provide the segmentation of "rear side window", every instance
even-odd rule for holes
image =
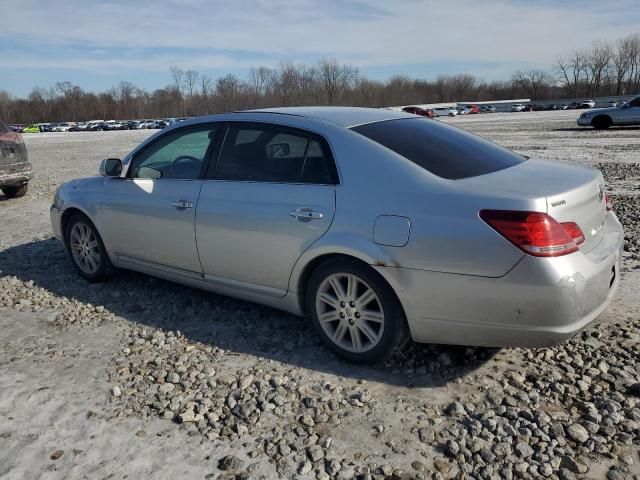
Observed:
[[[352,127],[353,130],[399,154],[433,174],[442,178],[454,180],[482,175],[498,171],[518,164],[526,160],[524,157],[491,142],[457,128],[435,121],[423,119],[399,119],[373,123]]]
[[[282,183],[302,183],[333,184],[337,177],[331,154],[321,141],[311,134],[301,131],[288,129],[270,125],[256,125],[232,124],[228,130],[220,154],[215,173],[208,174],[208,178],[233,181],[248,181]]]

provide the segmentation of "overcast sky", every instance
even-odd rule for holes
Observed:
[[[395,74],[434,79],[438,74],[471,73],[488,80],[507,79],[514,69],[529,67],[549,67],[560,53],[587,46],[595,39],[612,40],[640,31],[640,0],[565,0],[561,1],[541,0],[361,0],[126,0],[0,0],[0,88],[16,95],[26,95],[35,86],[48,87],[59,81],[70,81],[90,90],[103,90],[124,79],[151,90],[170,83],[169,67],[173,65],[208,73],[215,77],[231,72],[245,78],[251,66],[263,65],[274,66],[281,61],[312,63],[322,58],[333,58],[358,66],[367,77],[385,80]]]

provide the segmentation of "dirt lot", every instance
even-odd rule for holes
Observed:
[[[51,238],[48,211],[56,186],[70,179],[95,174],[101,157],[124,154],[149,135],[149,131],[41,134],[25,136],[36,175],[28,196],[12,201],[0,197],[0,477],[13,479],[182,478],[435,478],[561,478],[640,479],[640,163],[640,127],[599,131],[576,129],[574,112],[538,112],[470,116],[446,120],[527,155],[600,165],[628,236],[619,296],[597,323],[563,346],[538,350],[465,348],[412,344],[385,364],[361,368],[338,361],[322,348],[303,319],[266,308],[179,286],[133,273],[123,273],[107,284],[90,285],[75,275],[62,247]]]

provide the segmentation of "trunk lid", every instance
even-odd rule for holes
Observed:
[[[605,185],[601,172],[594,168],[565,162],[537,159],[530,159],[520,164],[491,174],[454,181],[458,186],[476,191],[480,189],[486,192],[491,192],[492,196],[508,199],[546,200],[547,213],[559,222],[575,222],[581,229],[585,237],[584,243],[580,245],[580,250],[586,253],[595,247],[603,237],[606,212]],[[505,209],[509,209],[507,200]]]

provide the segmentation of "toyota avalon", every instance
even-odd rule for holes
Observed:
[[[401,112],[377,109],[322,107],[299,107],[240,112],[204,117],[173,124],[146,140],[123,159],[105,159],[100,166],[100,176],[70,181],[58,189],[50,212],[53,231],[66,248],[78,273],[89,281],[104,281],[118,269],[128,269],[306,316],[329,349],[348,360],[362,363],[380,360],[410,336],[414,341],[489,346],[547,346],[566,340],[595,320],[610,303],[618,285],[623,231],[607,199],[603,178],[597,169],[554,161],[526,158],[458,128]]]

